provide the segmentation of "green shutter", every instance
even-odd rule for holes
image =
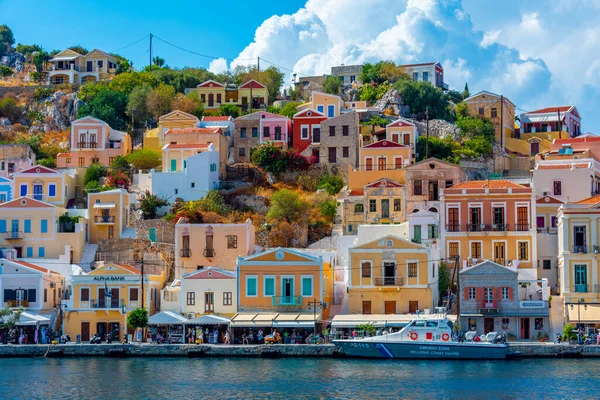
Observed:
[[[302,296],[311,296],[313,295],[312,286],[312,279],[310,278],[302,278]]]
[[[274,278],[266,278],[265,281],[265,296],[274,296],[275,292],[275,283]]]
[[[247,281],[247,296],[256,296],[257,294],[257,282],[256,278],[248,278]]]
[[[150,228],[149,231],[149,240],[152,242],[156,242],[156,228]]]
[[[171,171],[174,172],[176,171],[177,167],[177,160],[175,159],[171,159]]]

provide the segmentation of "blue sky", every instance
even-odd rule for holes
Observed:
[[[600,133],[600,28],[600,0],[393,0],[314,0],[199,2],[122,1],[118,4],[94,0],[76,1],[48,1],[0,0],[0,23],[6,23],[13,29],[17,42],[39,44],[50,51],[76,44],[111,52],[139,40],[151,32],[161,38],[186,49],[223,58],[215,61],[187,53],[155,40],[154,51],[173,67],[202,66],[217,72],[236,65],[250,63],[260,56],[262,66],[271,62],[305,75],[328,73],[332,65],[358,63],[388,59],[401,63],[435,61],[443,62],[447,84],[461,91],[467,81],[472,92],[487,90],[506,95],[518,106],[518,113],[548,106],[576,104],[582,116],[583,130]],[[148,40],[119,51],[140,68],[148,63]],[[89,14],[102,23],[90,24]]]

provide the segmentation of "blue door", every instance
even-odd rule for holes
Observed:
[[[11,230],[13,239],[14,238],[18,238],[19,236],[19,220],[12,220],[12,228]]]
[[[328,117],[334,117],[334,113],[335,107],[334,105],[328,105]]]
[[[33,186],[33,194],[34,194],[33,198],[36,200],[42,200],[43,192],[43,186],[37,184]]]

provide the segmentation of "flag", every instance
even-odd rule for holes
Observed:
[[[112,295],[108,288],[106,281],[105,282],[105,297],[112,297]]]

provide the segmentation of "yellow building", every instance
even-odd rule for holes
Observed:
[[[410,147],[388,140],[383,140],[364,146],[359,149],[359,164],[356,168],[348,164],[348,189],[361,189],[366,185],[383,178],[388,178],[396,182],[403,184],[405,181],[405,172],[403,168],[411,164],[411,151]]]
[[[401,314],[427,310],[433,311],[433,307],[437,306],[439,295],[438,291],[439,257],[431,254],[433,250],[426,246],[389,235],[368,243],[349,249],[349,279],[348,290],[350,314]]]
[[[174,131],[199,126],[200,122],[197,117],[179,110],[175,110],[159,118],[158,128],[146,131],[144,135],[144,140],[143,147],[161,153],[163,147],[165,143],[165,136],[168,131]]]
[[[197,91],[204,106],[205,112],[210,113],[214,113],[218,111],[221,105],[226,103],[226,88],[224,84],[211,80],[198,84]]]
[[[125,189],[115,189],[107,191],[88,194],[88,209],[90,220],[88,227],[88,237],[89,243],[96,244],[99,240],[110,239],[116,239],[120,238],[124,230],[129,226],[130,195]]]
[[[70,256],[71,262],[79,263],[85,246],[86,237],[85,232],[87,220],[80,218],[78,224],[70,221],[61,221],[60,217],[68,214],[67,210],[41,201],[25,197],[20,197],[14,200],[0,204],[0,247],[14,249],[16,258],[58,258],[65,255]]]
[[[311,108],[320,112],[324,114],[329,118],[338,117],[343,109],[344,103],[341,98],[341,97],[329,94],[313,91],[311,96],[311,100],[312,104]]]
[[[244,111],[249,111],[249,105],[253,110],[260,109],[266,109],[268,105],[269,93],[267,87],[261,83],[253,79],[251,79],[238,87],[237,92],[237,100],[238,104],[242,109]],[[227,94],[228,98],[230,94]],[[234,93],[230,95],[234,96]]]
[[[502,95],[498,95],[487,91],[482,91],[471,96],[464,100],[467,106],[469,115],[476,116],[489,119],[495,127],[496,144],[497,143],[504,147],[505,143],[505,138],[514,138],[515,106],[509,99]]]
[[[416,126],[409,121],[401,118],[387,125],[385,129],[386,131],[386,140],[404,145],[410,147],[410,157],[407,158],[409,164],[416,162],[416,145],[418,138],[418,132]]]
[[[78,53],[71,49],[66,49],[56,54],[50,61],[51,67],[48,73],[47,84],[60,84],[64,83],[77,84],[82,84],[112,79],[116,73],[117,65],[117,58],[100,50],[95,49],[85,55]]]
[[[80,334],[81,341],[86,342],[96,333],[104,335],[110,332],[118,332],[120,341],[124,339],[124,333],[133,333],[131,329],[127,329],[127,314],[136,308],[143,307],[149,311],[149,315],[153,315],[160,307],[160,290],[164,284],[165,277],[164,272],[159,275],[145,274],[143,286],[141,273],[137,268],[124,264],[107,263],[85,275],[75,275],[71,278],[72,292],[70,299],[65,301],[66,307],[63,324],[63,331],[74,339]]]
[[[75,199],[75,184],[76,180],[74,174],[71,170],[58,171],[47,167],[37,165],[13,174],[15,192],[15,196],[28,197],[62,207],[67,208],[70,200]]]

